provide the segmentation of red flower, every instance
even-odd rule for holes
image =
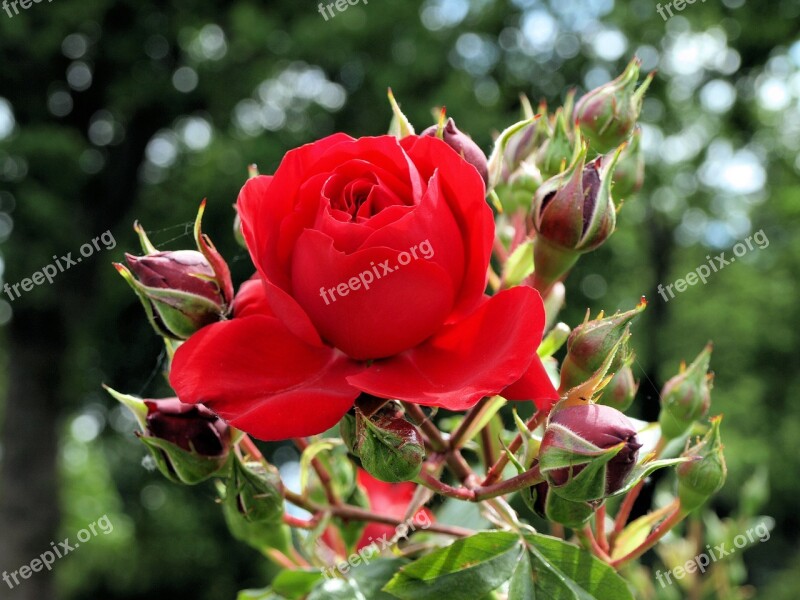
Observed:
[[[354,139],[339,133],[287,153],[274,176],[253,177],[242,189],[238,202],[244,235],[259,277],[243,285],[234,303],[234,319],[205,327],[179,348],[174,360],[170,381],[183,402],[203,402],[232,425],[266,441],[320,433],[338,422],[360,392],[455,410],[470,408],[483,396],[500,393],[511,399],[534,399],[539,406],[548,406],[558,397],[536,353],[544,325],[544,309],[537,291],[517,287],[489,298],[484,293],[494,231],[493,215],[484,198],[485,186],[478,171],[439,138],[410,136],[401,140],[388,136]]]

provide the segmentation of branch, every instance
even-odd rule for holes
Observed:
[[[499,480],[509,460],[507,453],[503,453],[496,462],[489,470],[483,482],[484,486],[489,485]],[[534,431],[547,417],[550,411],[544,411],[538,410],[526,423],[529,431]],[[522,444],[522,435],[520,432],[512,441],[508,448],[509,452],[513,454],[519,449]]]
[[[398,526],[408,522],[384,515],[375,514],[361,508],[349,505],[327,506],[320,505],[315,502],[289,490],[284,490],[284,496],[286,500],[297,506],[313,513],[326,512],[346,520],[372,522]],[[457,537],[467,537],[473,535],[475,531],[455,526],[432,523],[424,529],[434,532]]]
[[[626,555],[611,562],[611,566],[617,569],[624,564],[639,557],[651,548],[657,544],[660,539],[688,515],[688,512],[681,509],[680,500],[676,499],[673,503],[674,509],[667,518],[656,527],[639,547],[635,549]]]
[[[316,457],[311,460],[311,464],[319,479],[324,490],[328,503],[335,506],[341,504],[333,488],[333,484],[330,475],[322,463]],[[309,444],[305,438],[293,438],[294,443],[302,453],[308,448]]]

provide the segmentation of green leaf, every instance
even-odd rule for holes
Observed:
[[[513,287],[519,285],[524,279],[532,274],[534,270],[533,245],[533,241],[527,241],[517,246],[509,257],[504,266],[502,276],[505,283],[506,287]]]
[[[291,600],[295,600],[308,595],[322,578],[322,573],[317,570],[284,570],[279,573],[272,582],[272,588],[274,592],[283,596]]]
[[[483,532],[470,537],[458,540],[449,546],[438,550],[400,569],[384,590],[403,600],[418,600],[422,598],[446,598],[450,600],[472,600],[483,597],[511,577],[522,550],[519,537],[515,534],[506,532]]]
[[[534,596],[517,596],[517,598],[546,598],[550,600],[634,600],[626,582],[609,566],[582,549],[556,538],[539,534],[525,534],[531,566],[531,578],[534,583]]]
[[[657,460],[646,462],[641,462],[634,467],[626,479],[623,487],[612,495],[611,497],[623,495],[632,489],[635,485],[655,471],[659,469],[680,464],[684,462],[692,461],[692,457],[677,457],[679,458]]]
[[[535,600],[536,596],[534,574],[531,563],[529,552],[524,552],[521,556],[513,575],[511,579],[508,597],[508,600]]]
[[[359,589],[368,600],[392,600],[394,597],[382,591],[382,589],[400,568],[409,562],[406,558],[392,558],[388,559],[377,560],[368,564],[362,564],[351,571],[351,581],[356,583]]]

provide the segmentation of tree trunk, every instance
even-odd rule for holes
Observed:
[[[0,465],[0,571],[7,571],[13,585],[13,573],[49,549],[58,526],[59,512],[57,461],[60,376],[59,367],[64,346],[63,330],[56,312],[18,311],[9,327],[9,385],[2,430],[3,456]],[[52,571],[42,570],[25,579],[18,576],[19,585],[14,585],[12,591],[6,589],[9,584],[0,579],[0,597],[23,600],[49,600],[55,598]]]

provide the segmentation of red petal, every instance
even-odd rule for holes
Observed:
[[[525,374],[516,382],[505,388],[500,395],[509,400],[533,400],[539,410],[550,410],[558,400],[559,396],[548,375],[540,359],[537,355],[532,362]]]
[[[204,404],[233,426],[264,440],[278,440],[321,433],[335,425],[351,406],[359,392],[346,383],[346,377],[362,368],[331,348],[310,346],[291,334],[277,318],[263,316],[252,316],[214,324],[202,329],[179,348],[173,362],[170,381],[182,402]]]
[[[428,341],[418,347],[391,358],[376,362],[369,368],[347,379],[354,387],[380,397],[401,399],[424,405],[438,406],[454,410],[463,410],[472,406],[482,397],[499,393],[526,373],[535,357],[544,326],[544,310],[540,296],[532,288],[518,287],[500,293],[486,301],[464,320],[445,327]]]
[[[370,248],[347,256],[335,250],[331,239],[319,231],[307,230],[298,241],[292,266],[294,294],[324,339],[352,357],[361,360],[390,356],[416,346],[440,328],[451,309],[454,295],[450,277],[437,263],[426,260],[411,260],[407,265],[399,266],[398,251],[388,248]]]
[[[485,184],[475,168],[468,163],[443,141],[433,137],[410,136],[401,140],[401,144],[406,150],[425,181],[429,180],[438,169],[443,196],[449,204],[465,242],[465,274],[460,296],[457,300],[452,319],[456,320],[464,317],[475,309],[486,289],[487,273],[495,231],[495,226],[492,212],[485,199]]]
[[[255,274],[251,279],[246,281],[241,285],[233,303],[233,313],[236,318],[241,318],[255,315],[274,316],[267,299],[264,286],[259,275]]]

